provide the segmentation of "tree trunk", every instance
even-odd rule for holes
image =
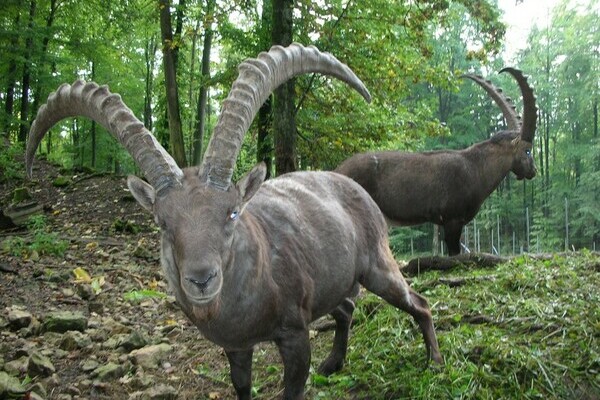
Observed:
[[[272,135],[270,135],[272,122],[273,113],[272,100],[272,96],[269,96],[259,109],[258,116],[257,154],[257,162],[264,162],[267,170],[266,179],[271,178],[272,168],[272,162],[273,144]],[[260,42],[259,46],[261,50],[268,50],[272,41],[273,21],[273,5],[271,1],[267,1],[263,3],[261,19],[260,34],[259,38]]]
[[[17,64],[15,54],[9,54],[10,59],[7,74],[6,99],[4,107],[5,115],[5,119],[2,126],[3,130],[3,135],[8,139],[10,135],[12,124],[12,117],[14,106],[14,94],[16,82]],[[18,50],[19,34],[14,33],[11,40],[11,48],[14,53]],[[15,29],[19,29],[20,15],[19,13],[15,18],[14,25]]]
[[[38,68],[44,68],[46,61],[46,56],[51,36],[50,30],[51,30],[58,6],[57,4],[57,0],[50,0],[50,10],[48,15],[46,18],[46,29],[43,36],[42,42],[42,46],[38,62]],[[36,115],[41,101],[43,101],[46,97],[43,93],[42,87],[45,87],[42,83],[42,73],[38,71],[37,78],[34,91],[33,90],[34,97],[31,115],[32,115],[31,122],[32,122]]]
[[[174,159],[181,168],[187,166],[179,106],[179,97],[176,76],[176,45],[173,40],[171,21],[171,15],[169,5],[169,0],[159,0],[160,16],[160,23],[163,51],[163,63],[164,67],[166,96],[169,126],[169,132],[171,152]]]
[[[193,165],[200,165],[202,157],[202,149],[204,137],[204,133],[206,129],[208,94],[208,82],[210,78],[210,54],[212,46],[213,31],[212,27],[212,23],[214,16],[215,0],[207,0],[207,7],[205,15],[206,21],[205,27],[201,67],[201,82],[199,96],[197,106],[196,125],[193,138]]]
[[[28,122],[29,108],[29,97],[31,73],[31,65],[33,38],[33,30],[36,7],[36,0],[31,0],[30,5],[28,26],[26,34],[25,57],[24,61],[22,85],[22,92],[20,114],[20,120],[21,122],[19,130],[19,142],[25,143],[26,139],[29,126]]]
[[[146,68],[145,87],[144,110],[143,118],[144,120],[144,126],[151,132],[153,124],[152,121],[152,100],[153,80],[153,76],[155,55],[157,48],[157,44],[154,34],[148,41],[144,50],[145,62]]]
[[[295,97],[295,80],[291,79],[276,89],[274,93],[273,116],[273,124],[275,155],[275,164],[276,174],[279,175],[296,170],[295,150],[296,144],[296,132],[295,109],[294,103]],[[289,46],[292,42],[293,12],[294,1],[286,0],[273,0],[273,19],[272,44],[275,45]]]

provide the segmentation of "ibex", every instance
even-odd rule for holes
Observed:
[[[508,130],[496,133],[489,139],[461,150],[446,150],[417,153],[394,151],[359,153],[344,161],[335,171],[350,177],[363,186],[379,206],[390,224],[405,226],[430,222],[442,226],[449,255],[460,254],[460,239],[463,226],[474,218],[484,201],[495,189],[511,170],[519,180],[524,178],[531,179],[537,174],[531,151],[536,127],[537,110],[533,91],[521,71],[511,68],[505,68],[501,71],[509,72],[516,80],[522,93],[524,110],[522,124],[510,99],[503,95],[501,90],[479,76],[464,75],[482,86],[500,107],[507,122]]]
[[[62,85],[40,110],[31,128],[26,155],[29,176],[35,150],[47,130],[63,118],[79,115],[87,116],[104,126],[128,150],[148,181],[129,175],[127,183],[130,191],[141,205],[152,213],[161,231],[161,263],[167,280],[182,310],[207,339],[223,347],[230,364],[231,378],[239,399],[251,398],[251,365],[254,344],[265,341],[275,341],[284,363],[284,399],[302,399],[310,363],[309,322],[330,313],[336,323],[332,351],[319,367],[319,372],[328,375],[343,367],[356,292],[360,284],[413,317],[421,329],[429,359],[443,363],[427,300],[410,288],[400,272],[388,245],[386,222],[378,207],[365,190],[347,177],[331,172],[300,172],[287,174],[265,182],[265,165],[260,163],[233,185],[231,180],[243,137],[260,106],[277,86],[299,74],[317,72],[331,75],[347,83],[370,102],[370,96],[363,84],[347,66],[328,53],[323,53],[311,46],[293,44],[286,48],[278,46],[240,64],[239,73],[223,106],[201,166],[180,169],[172,158],[120,99],[104,86],[77,81],[72,85]]]

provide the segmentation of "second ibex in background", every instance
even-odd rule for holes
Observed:
[[[510,99],[503,95],[501,90],[479,76],[464,75],[482,86],[500,107],[508,125],[508,130],[494,134],[491,138],[462,150],[447,150],[416,153],[395,151],[373,152],[356,154],[345,161],[337,168],[336,172],[349,176],[366,189],[392,224],[408,226],[429,222],[442,226],[449,255],[460,254],[460,238],[463,226],[474,218],[486,198],[491,194],[511,170],[519,180],[524,178],[531,179],[537,174],[532,154],[532,144],[536,128],[537,110],[533,91],[522,72],[513,68],[504,68],[501,72],[507,71],[515,78],[521,90],[524,107],[522,124]]]

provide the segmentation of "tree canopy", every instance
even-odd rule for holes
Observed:
[[[112,92],[117,92],[181,165],[199,162],[239,62],[269,48],[278,25],[273,23],[275,2],[216,0],[91,0],[83,3],[66,0],[5,0],[0,5],[0,128],[4,141],[3,153],[20,152],[31,122],[46,97],[62,83],[82,79],[109,85]],[[291,3],[292,40],[328,51],[350,66],[369,88],[374,101],[369,105],[344,85],[318,75],[301,76],[292,85],[294,107],[287,107],[295,119],[291,138],[283,140],[292,147],[296,169],[332,169],[353,153],[373,149],[391,149],[415,151],[444,148],[462,148],[485,139],[504,126],[501,113],[478,86],[458,78],[464,72],[481,73],[511,94],[520,108],[518,90],[510,78],[495,73],[506,65],[502,52],[505,30],[496,1],[434,0],[391,2],[382,0],[317,2],[302,0]],[[534,149],[540,175],[531,182],[519,183],[510,175],[487,201],[464,238],[469,247],[506,252],[523,249],[552,250],[575,247],[594,248],[600,241],[600,207],[596,201],[600,188],[600,154],[598,140],[599,55],[598,0],[588,0],[576,3],[563,0],[552,10],[550,24],[545,28],[534,28],[513,64],[531,77],[540,111]],[[69,168],[86,167],[123,173],[136,172],[130,156],[90,120],[78,119],[65,121],[45,138],[39,152]],[[237,168],[244,172],[259,159],[277,165],[272,108],[269,102],[261,111],[245,140]],[[392,231],[392,244],[401,252],[430,250],[431,225]]]

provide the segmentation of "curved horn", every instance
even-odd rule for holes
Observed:
[[[227,98],[223,103],[222,110],[207,149],[200,173],[207,178],[209,184],[225,191],[229,186],[243,138],[258,110],[274,89],[290,79],[300,74],[317,72],[333,76],[345,82],[360,93],[370,103],[370,94],[364,85],[351,69],[330,54],[321,52],[314,46],[305,47],[300,44],[294,43],[288,47],[274,46],[267,52],[261,52],[256,59],[247,59],[238,66],[239,76],[234,82]]]
[[[485,80],[482,76],[471,74],[466,74],[459,76],[462,78],[468,78],[474,81],[482,87],[496,103],[501,110],[505,119],[506,119],[509,130],[514,131],[519,131],[521,128],[520,118],[517,113],[514,104],[511,99],[504,95],[502,89],[495,86],[489,80]]]
[[[536,100],[532,89],[522,71],[511,67],[506,67],[501,70],[500,73],[507,72],[513,76],[517,82],[521,91],[523,104],[523,114],[521,132],[521,139],[530,143],[532,143],[535,135],[537,119],[537,113]]]
[[[61,85],[57,90],[49,95],[47,102],[39,110],[30,130],[26,150],[26,161],[27,175],[31,177],[32,165],[36,149],[47,131],[61,120],[69,117],[84,116],[96,121],[111,133],[127,150],[132,156],[138,166],[159,195],[162,190],[178,185],[183,175],[181,170],[173,159],[123,102],[118,94],[111,93],[107,86],[100,86],[93,82],[86,83],[78,79],[73,85],[65,84]]]

